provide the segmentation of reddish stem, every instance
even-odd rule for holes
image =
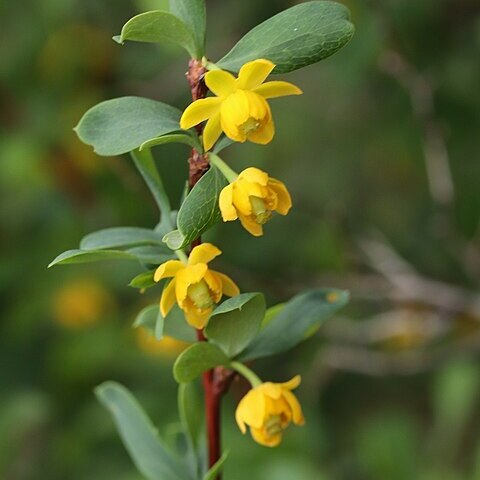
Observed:
[[[203,374],[203,382],[205,398],[205,405],[206,425],[208,441],[208,446],[209,466],[212,467],[219,459],[221,455],[221,441],[220,414],[221,400],[224,390],[223,382],[218,383],[216,379],[217,375],[213,369]],[[187,73],[187,79],[189,83],[194,101],[200,99],[205,98],[207,91],[203,78],[206,71],[201,62],[192,58],[189,63],[189,69]],[[189,186],[191,190],[194,186],[210,167],[205,155],[193,149],[189,161]],[[197,334],[198,341],[206,341],[203,331],[199,330]],[[196,127],[197,134],[201,135],[204,127],[200,125]],[[192,243],[192,248],[202,242],[198,239]],[[222,478],[218,475],[217,480]]]

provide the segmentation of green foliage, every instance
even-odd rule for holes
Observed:
[[[212,313],[205,331],[206,336],[214,343],[216,344],[231,358],[242,352],[257,334],[265,314],[266,309],[264,297],[261,293],[245,293],[229,299],[224,302]]]
[[[146,289],[154,286],[157,284],[154,279],[155,270],[150,270],[142,273],[133,278],[129,284],[130,287],[141,289]]]
[[[146,246],[144,247],[138,247],[125,250],[83,250],[79,249],[66,251],[56,257],[48,266],[48,268],[57,265],[88,263],[106,260],[122,259],[127,260],[137,260],[145,264],[151,264],[158,265],[172,258],[172,254],[166,254],[164,248],[160,246]]]
[[[229,453],[229,451],[225,451],[221,457],[220,458],[205,475],[202,480],[215,480],[219,477],[218,476],[222,470],[225,463],[228,457]]]
[[[169,0],[170,6],[170,11],[184,22],[190,29],[195,39],[196,47],[198,54],[197,58],[201,58],[204,54],[205,47],[206,25],[206,9],[205,0]]]
[[[170,201],[167,195],[161,178],[159,174],[152,156],[150,150],[144,148],[142,151],[138,150],[131,151],[131,155],[136,166],[150,190],[158,206],[161,213],[161,222],[157,229],[162,230],[166,229],[167,231],[173,228],[173,221],[170,214],[172,214]]]
[[[177,218],[177,224],[178,230],[171,232],[164,237],[164,240],[171,249],[175,250],[183,248],[199,237],[216,223],[220,220],[221,216],[218,204],[218,199],[221,191],[227,184],[225,178],[213,165],[204,176],[198,182],[186,198],[179,211]]]
[[[201,58],[202,52],[197,45],[192,31],[185,23],[176,16],[171,13],[162,11],[152,11],[137,15],[128,21],[123,27],[120,35],[113,38],[122,45],[126,40],[153,43],[161,43],[166,42],[179,45],[185,49],[192,58]]]
[[[180,143],[184,144],[201,151],[203,147],[199,141],[197,136],[191,134],[187,131],[183,132],[164,135],[148,140],[139,146],[139,151],[157,146],[166,144],[171,143]]]
[[[331,316],[348,302],[349,296],[348,292],[335,289],[321,289],[300,294],[295,297],[285,304],[284,308],[261,330],[259,334],[239,357],[243,360],[250,360],[283,352],[292,348],[306,338],[307,334],[311,334],[314,328],[319,328],[324,321]]]
[[[76,133],[82,142],[92,146],[98,155],[107,156],[114,156],[129,152],[140,147],[144,143],[163,135],[180,130],[179,121],[181,113],[178,109],[164,103],[141,97],[128,96],[105,101],[95,106],[86,112],[75,129]]]
[[[342,4],[326,1],[313,1],[299,4],[278,14],[259,25],[246,34],[217,64],[220,68],[237,72],[246,62],[261,58],[269,59],[277,65],[273,73],[286,73],[317,62],[332,55],[346,44],[353,36],[354,28],[350,20],[349,10]]]
[[[148,229],[135,227],[115,227],[97,231],[87,235],[80,241],[80,249],[85,250],[89,250],[106,249],[122,247],[131,247],[141,245],[159,245],[165,247],[165,253],[169,253],[163,243],[160,235],[156,232]]]
[[[123,442],[138,470],[149,480],[184,480],[191,478],[186,470],[182,461],[176,457],[168,450],[159,437],[156,429],[131,393],[123,386],[114,382],[107,382],[95,388],[95,394],[104,407],[108,409],[112,416]]]
[[[167,336],[172,337],[178,340],[186,342],[191,343],[196,341],[196,337],[195,330],[191,326],[187,324],[183,311],[177,306],[174,306],[170,312],[169,312],[164,321],[164,335]]]
[[[138,313],[132,327],[136,328],[141,327],[147,330],[147,331],[151,336],[155,336],[155,331],[158,315],[159,317],[159,308],[158,304],[156,305],[150,305],[144,308]]]
[[[180,383],[186,383],[194,380],[203,373],[217,366],[229,366],[229,359],[225,353],[216,346],[207,342],[199,342],[191,346],[181,353],[175,362],[173,370],[176,381]]]
[[[196,448],[198,445],[199,436],[202,429],[203,418],[202,417],[202,402],[198,395],[197,388],[194,382],[180,384],[178,388],[178,405],[180,417],[183,426],[193,447]]]

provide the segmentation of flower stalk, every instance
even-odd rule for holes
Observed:
[[[219,169],[220,171],[228,181],[230,183],[234,182],[238,178],[238,174],[232,169],[217,155],[213,153],[209,153],[208,156],[210,163]]]

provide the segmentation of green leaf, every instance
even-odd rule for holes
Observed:
[[[147,141],[172,132],[180,130],[179,121],[182,112],[169,105],[150,99],[130,96],[105,101],[88,110],[74,129],[82,142],[92,146],[97,154],[104,156],[114,156],[129,152],[139,147]]]
[[[220,153],[222,151],[226,148],[236,143],[235,141],[224,135],[220,138],[220,139],[215,145],[213,149],[213,153],[216,154]]]
[[[201,407],[202,403],[199,397],[195,383],[192,382],[180,384],[178,390],[178,407],[181,421],[194,449],[197,447],[199,436],[202,426],[202,412]]]
[[[133,328],[137,328],[141,327],[146,329],[151,336],[155,336],[155,328],[159,314],[159,308],[158,304],[154,305],[151,305],[144,308],[139,312],[133,324]]]
[[[142,228],[132,227],[116,227],[101,230],[87,235],[80,241],[80,249],[85,250],[89,250],[108,249],[122,247],[130,247],[140,245],[146,245],[150,244],[164,246],[161,236],[155,231]],[[164,252],[168,253],[167,248]]]
[[[202,480],[216,480],[221,472],[229,454],[229,451],[225,451],[221,457],[211,468],[205,475]]]
[[[154,335],[156,340],[159,341],[163,339],[164,335],[164,330],[165,320],[159,311],[155,325]]]
[[[164,237],[164,240],[171,249],[176,250],[182,248],[191,243],[209,229],[220,220],[221,216],[218,204],[218,199],[221,191],[227,184],[225,178],[218,169],[212,166],[194,187],[183,203],[179,211],[177,218],[178,230],[171,232]]]
[[[134,150],[130,152],[136,167],[142,176],[153,196],[161,213],[161,220],[159,227],[164,228],[168,230],[173,228],[174,224],[172,217],[172,213],[170,201],[165,189],[162,179],[159,173],[150,150],[145,148],[144,150]]]
[[[155,270],[150,270],[142,273],[133,278],[129,284],[130,287],[134,288],[141,289],[141,290],[150,288],[158,284],[154,280]]]
[[[324,321],[335,313],[348,302],[349,298],[348,292],[336,289],[319,289],[298,295],[285,304],[283,309],[272,319],[239,357],[243,361],[274,355],[289,350],[305,339],[314,329],[318,329]]]
[[[185,350],[180,354],[175,363],[173,369],[174,377],[178,383],[187,383],[194,380],[203,373],[219,365],[229,366],[229,360],[225,353],[216,346],[207,342],[196,343]]]
[[[157,10],[140,14],[130,19],[123,27],[120,35],[113,38],[122,45],[126,40],[153,43],[164,43],[164,42],[176,44],[184,48],[192,58],[201,58],[203,53],[197,47],[193,33],[189,27],[179,18],[175,15],[171,13]]]
[[[190,478],[181,461],[172,455],[167,449],[158,436],[157,431],[146,414],[129,391],[121,385],[114,382],[106,382],[96,388],[95,393],[98,399],[104,407],[108,409],[112,416],[124,444],[136,466],[143,476],[149,480],[183,480]]]
[[[189,146],[201,152],[204,149],[196,136],[185,133],[174,133],[161,136],[148,140],[141,145],[140,144],[139,150],[141,151],[144,149],[169,143],[181,143]]]
[[[310,65],[330,56],[348,43],[354,32],[354,27],[350,21],[349,10],[342,4],[326,1],[312,1],[299,4],[282,12],[267,20],[250,31],[217,64],[220,68],[232,71],[237,71],[247,62],[261,58],[270,60],[276,64],[275,73],[286,73]]]
[[[245,293],[227,300],[217,307],[210,317],[205,333],[209,339],[220,347],[231,358],[240,353],[251,342],[258,332],[263,319],[265,315],[266,308],[264,296],[259,293]]]
[[[185,23],[190,29],[194,36],[198,54],[197,58],[201,58],[205,53],[206,20],[206,9],[205,0],[170,0],[170,11]]]
[[[137,260],[144,264],[159,265],[164,262],[174,258],[173,253],[166,253],[165,249],[160,246],[140,246],[142,247],[137,247],[126,250],[126,253],[133,256]]]
[[[195,329],[189,325],[187,323],[183,312],[178,306],[174,306],[165,319],[164,330],[164,335],[169,336],[174,338],[185,342],[192,343],[196,341],[196,336]]]
[[[137,257],[128,251],[106,250],[88,250],[90,251],[74,249],[64,252],[55,258],[48,266],[48,268],[57,265],[74,264],[87,263],[106,260],[121,259],[137,260]]]

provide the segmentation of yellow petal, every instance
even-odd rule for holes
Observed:
[[[300,384],[301,382],[301,375],[297,375],[290,380],[286,382],[278,384],[283,389],[289,390],[293,390],[297,388]]]
[[[209,151],[214,145],[217,141],[222,133],[222,130],[220,120],[220,111],[209,118],[208,122],[206,124],[203,134],[203,142],[205,151]]]
[[[299,425],[303,425],[305,422],[301,406],[297,399],[295,395],[288,390],[284,390],[283,396],[289,405],[291,409],[292,413],[292,419],[294,424]]]
[[[253,220],[246,216],[240,215],[239,217],[242,225],[248,232],[254,236],[258,237],[263,235],[263,227],[262,225],[257,223]]]
[[[276,447],[281,443],[282,439],[282,432],[275,435],[268,435],[264,429],[251,428],[252,438],[258,443],[264,446],[271,447]]]
[[[278,384],[271,382],[265,382],[258,388],[261,388],[265,395],[273,399],[279,399],[282,395],[283,391],[281,385],[282,384]],[[273,412],[268,412],[271,413]]]
[[[188,263],[190,265],[195,265],[200,263],[207,264],[222,253],[217,247],[210,243],[204,243],[195,247],[192,251],[189,256]]]
[[[192,309],[184,310],[185,317],[188,324],[197,329],[203,329],[206,325],[209,317],[212,311],[212,308],[205,310],[201,311],[201,312],[196,309]]]
[[[169,260],[158,267],[154,275],[154,281],[157,282],[162,279],[172,277],[176,275],[179,271],[185,268],[185,264],[178,260]]]
[[[206,73],[205,78],[205,82],[207,86],[213,93],[219,97],[223,97],[235,92],[237,88],[236,83],[236,79],[229,73],[225,71],[219,70],[214,70]]]
[[[239,72],[237,83],[239,89],[251,90],[254,89],[263,83],[276,66],[271,61],[263,59],[259,59],[247,63],[242,66]]]
[[[240,294],[240,291],[238,287],[232,279],[226,275],[215,271],[210,272],[219,278],[220,282],[221,280],[223,294],[227,296],[232,297],[236,296]]]
[[[183,129],[188,129],[206,120],[219,112],[221,104],[221,99],[216,97],[210,97],[208,98],[198,100],[189,105],[183,113],[180,122],[180,127]]]
[[[238,217],[237,212],[233,204],[233,184],[229,184],[229,185],[222,189],[219,198],[219,206],[222,216],[224,222],[236,220]]]
[[[233,190],[232,197],[233,203],[239,215],[248,216],[252,214],[252,207],[249,196],[257,192],[251,192],[254,190],[255,184],[251,184],[245,180],[239,179],[233,184]]]
[[[177,300],[179,305],[187,298],[188,288],[192,284],[200,282],[203,278],[208,269],[207,265],[203,263],[198,264],[189,266],[180,271],[176,276],[176,285],[175,289]]]
[[[268,122],[263,126],[254,131],[250,132],[247,137],[249,141],[255,143],[264,145],[270,143],[274,137],[275,131],[273,120],[270,118]]]
[[[165,318],[172,308],[176,302],[175,287],[176,281],[177,280],[173,279],[164,287],[161,298],[160,303],[160,311],[163,317]]]
[[[248,181],[252,183],[257,183],[265,187],[268,183],[269,177],[267,173],[257,168],[253,167],[249,167],[241,172],[239,175],[239,178],[243,178]]]
[[[245,395],[240,402],[236,410],[236,421],[242,431],[242,424],[246,424],[252,427],[259,428],[263,425],[265,414],[265,399],[263,393],[255,387]]]
[[[300,95],[303,93],[301,89],[291,83],[283,81],[272,81],[263,84],[254,89],[254,92],[260,95],[266,99],[294,95]]]
[[[208,286],[210,291],[211,296],[213,299],[214,303],[218,303],[221,299],[223,294],[223,288],[221,279],[217,275],[215,271],[208,270],[205,275],[204,279]]]
[[[287,215],[292,206],[292,200],[289,192],[284,183],[272,178],[270,178],[268,186],[277,194],[277,198],[278,202],[276,207],[276,211],[282,215]]]

